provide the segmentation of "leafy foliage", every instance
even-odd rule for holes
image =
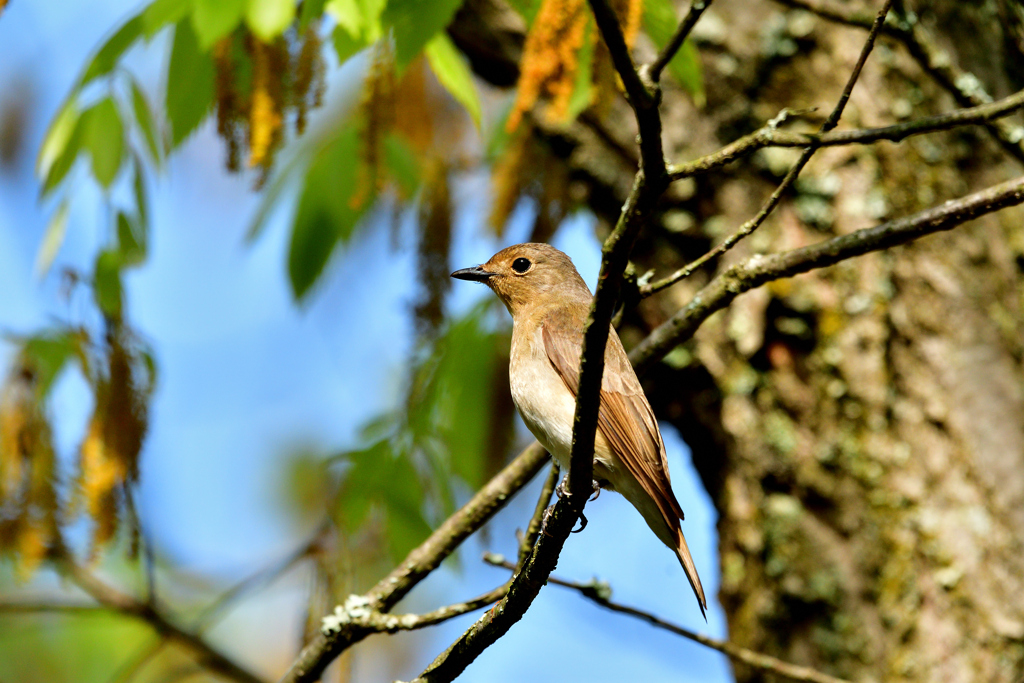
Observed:
[[[620,88],[584,0],[518,0],[511,3],[530,25],[517,91],[509,94],[484,158],[479,136],[488,117],[469,64],[445,30],[461,4],[456,0],[154,0],[114,31],[89,59],[46,134],[37,163],[44,197],[60,196],[37,263],[44,273],[58,254],[73,206],[77,159],[104,193],[111,218],[106,245],[96,254],[87,282],[103,323],[98,330],[72,326],[27,338],[6,385],[0,419],[3,436],[3,549],[37,562],[60,541],[60,525],[80,507],[92,518],[94,551],[110,545],[129,518],[155,380],[155,361],[126,320],[124,271],[144,264],[149,252],[148,170],[157,169],[212,116],[225,145],[228,170],[254,169],[264,196],[250,235],[255,238],[272,209],[293,187],[297,193],[287,254],[287,274],[296,301],[308,298],[331,261],[381,200],[416,220],[418,296],[413,307],[419,339],[403,405],[367,425],[362,446],[321,464],[332,473],[322,493],[338,527],[353,537],[378,534],[393,555],[401,555],[428,532],[429,523],[453,508],[460,486],[477,487],[506,453],[512,434],[502,335],[491,328],[485,307],[449,324],[444,321],[456,186],[463,171],[491,161],[495,193],[490,222],[498,235],[520,199],[531,198],[537,209],[532,239],[546,240],[573,206],[567,172],[535,134],[529,116],[567,121],[590,109],[598,117]],[[57,472],[44,404],[55,377],[73,358],[95,393],[96,403],[80,448],[76,474]],[[348,113],[306,135],[309,112],[323,102],[325,50],[333,50],[340,65],[361,55],[367,64],[356,101]],[[667,40],[677,21],[670,0],[616,0],[613,4],[630,45],[642,27],[658,46]],[[151,97],[126,66],[131,50],[168,31],[170,46],[160,97]],[[670,64],[670,73],[700,101],[703,95],[698,54],[689,43]],[[73,482],[71,495],[61,494],[60,482]]]
[[[350,162],[356,155],[359,144],[359,130],[357,125],[352,124],[340,132],[335,139],[323,147],[312,162],[306,174],[294,220],[288,258],[288,271],[295,298],[302,298],[318,278],[337,243],[350,237],[368,202],[356,200],[355,192],[358,185],[358,168]]]

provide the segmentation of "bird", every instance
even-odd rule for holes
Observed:
[[[592,303],[592,294],[567,254],[545,243],[522,243],[502,249],[483,264],[451,272],[453,278],[486,284],[505,305],[513,319],[509,374],[512,398],[525,424],[562,469],[568,472],[584,325]],[[664,443],[652,409],[614,328],[608,329],[593,466],[595,490],[608,489],[622,494],[638,511],[659,540],[675,552],[706,620],[707,605],[704,591],[682,530],[683,511],[672,490]]]

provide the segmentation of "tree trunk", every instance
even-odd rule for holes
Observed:
[[[733,642],[857,681],[1020,681],[1024,672],[1024,211],[1012,209],[890,252],[873,254],[742,295],[727,312],[717,314],[644,381],[657,413],[680,428],[719,511],[721,594]],[[708,96],[702,111],[670,84],[664,100],[666,155],[675,162],[710,152],[765,123],[784,108],[818,108],[806,117],[816,125],[835,104],[867,34],[768,2],[717,0],[697,26]],[[981,127],[869,146],[819,150],[791,194],[765,225],[718,264],[719,269],[749,254],[788,249],[917,211],[1022,172]],[[660,276],[690,260],[754,215],[796,156],[795,150],[765,150],[750,160],[673,187],[664,203],[663,222],[644,231],[633,255],[639,271],[655,267]],[[971,72],[998,98],[1020,82],[1014,23],[1004,20],[1016,0],[998,4],[936,0],[918,9],[920,20],[954,63]],[[547,130],[597,214],[615,217],[635,169],[631,113],[621,103],[602,119]],[[883,125],[952,109],[957,105],[894,40],[882,38],[857,86],[842,123],[852,127]],[[686,302],[715,271],[710,269],[639,305],[621,332],[628,347]],[[835,2],[836,7],[874,12],[880,2]],[[737,666],[739,681],[760,680],[764,675]]]

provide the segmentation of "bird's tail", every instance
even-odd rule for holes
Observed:
[[[677,530],[677,540],[675,550],[676,554],[694,592],[700,606],[702,614],[706,620],[706,614],[707,604],[703,588],[689,549],[681,528]]]

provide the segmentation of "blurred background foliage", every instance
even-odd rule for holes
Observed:
[[[531,132],[536,116],[557,124],[606,106],[620,86],[583,0],[516,0],[510,3],[529,27],[518,86],[503,91],[481,84],[445,30],[461,3],[447,0],[153,0],[122,21],[86,62],[46,131],[36,162],[41,204],[52,215],[37,252],[36,271],[44,276],[58,259],[83,185],[99,190],[108,222],[91,270],[62,269],[51,274],[76,312],[41,329],[8,334],[13,360],[0,394],[0,554],[5,558],[3,584],[30,582],[47,562],[75,583],[68,566],[101,564],[135,586],[164,562],[139,523],[135,498],[160,359],[128,316],[126,273],[147,263],[153,222],[150,194],[178,150],[209,118],[214,120],[227,172],[244,176],[260,199],[246,240],[259,242],[270,216],[282,206],[291,213],[285,263],[295,306],[307,306],[329,266],[345,258],[346,245],[362,230],[389,230],[396,249],[406,237],[398,225],[413,220],[418,294],[411,311],[415,334],[398,404],[365,424],[348,451],[329,453],[302,449],[288,463],[287,485],[296,514],[319,531],[291,560],[313,559],[317,578],[310,592],[308,629],[346,593],[365,586],[406,554],[506,461],[516,440],[507,380],[508,326],[503,312],[489,299],[454,320],[446,316],[457,178],[489,172],[494,200],[479,229],[500,238],[512,213],[525,201],[533,206],[532,240],[549,240],[564,219],[578,210],[564,165],[545,163],[552,151]],[[140,646],[143,657],[113,675],[128,681],[157,650],[146,646],[153,634],[137,623],[86,608],[65,616],[69,639],[49,640],[45,621],[27,621],[19,643],[0,639],[6,680],[101,680],[124,652]],[[95,406],[75,453],[62,458],[53,442],[50,391],[62,373],[78,373],[87,383]],[[678,20],[670,0],[619,0],[614,4],[631,45],[643,31],[656,46],[667,40]],[[704,96],[697,49],[688,43],[670,65],[669,72],[700,106]],[[158,47],[168,50],[156,80],[135,73],[138,55]],[[164,650],[161,668],[169,681],[189,673],[190,658]],[[330,74],[345,72],[340,95],[327,107]],[[26,641],[38,650],[31,664],[15,655]],[[212,593],[201,578],[177,577]]]

